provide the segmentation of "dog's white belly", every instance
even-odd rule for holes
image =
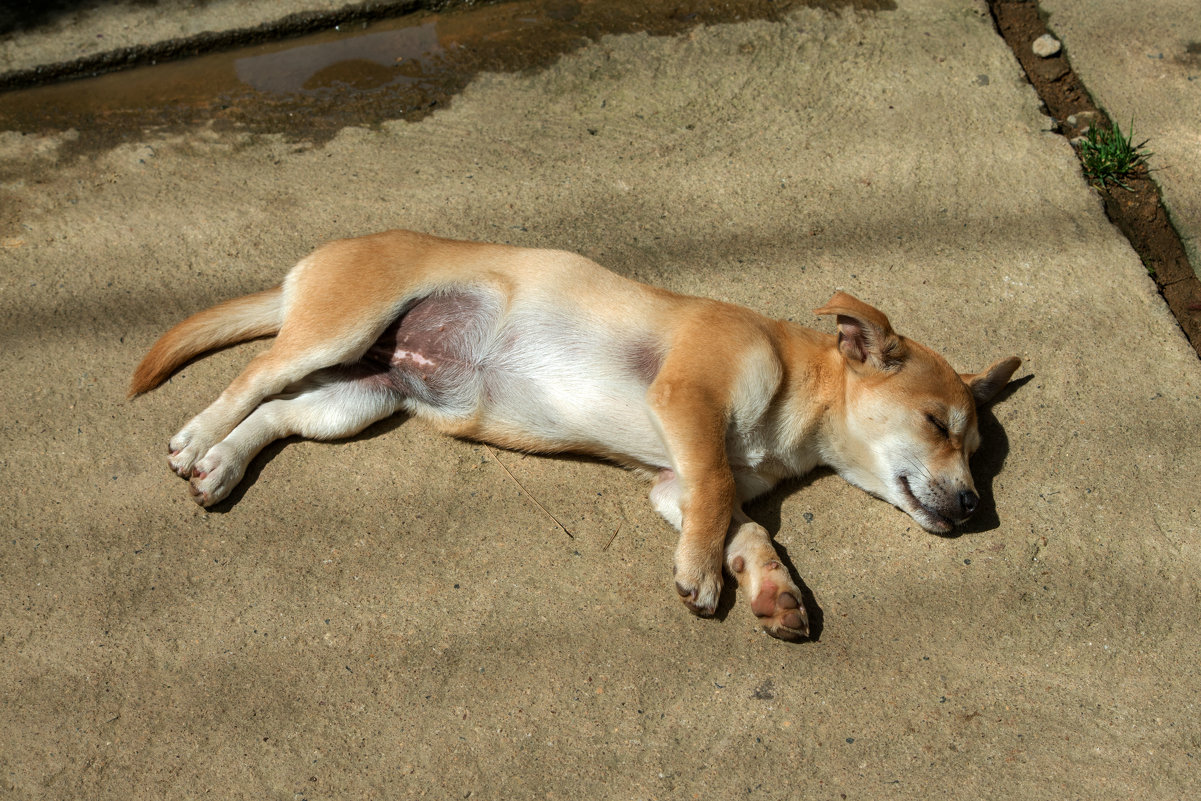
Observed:
[[[540,348],[530,354],[547,360],[538,366],[522,364],[484,373],[484,391],[487,398],[481,410],[484,431],[512,432],[544,443],[553,449],[566,448],[626,456],[649,466],[662,467],[670,463],[651,420],[644,398],[646,387],[609,375],[592,373],[591,367],[580,369],[565,362],[555,363],[556,355],[548,355]]]
[[[411,413],[451,421],[472,421],[478,432],[505,442],[521,442],[533,449],[590,451],[625,457],[651,467],[668,467],[671,461],[650,416],[644,396],[660,365],[656,343],[638,332],[615,331],[607,324],[534,303],[504,312],[499,298],[492,290],[471,288],[433,295],[416,301],[368,352],[365,360],[388,369],[377,378],[405,396],[404,405]]]
[[[485,429],[514,430],[553,446],[565,444],[572,448],[625,456],[650,466],[661,467],[671,464],[647,408],[646,392],[658,369],[657,361],[643,352],[654,348],[634,332],[609,330],[602,322],[571,317],[558,310],[531,308],[513,313],[505,322],[482,372],[482,410]]]

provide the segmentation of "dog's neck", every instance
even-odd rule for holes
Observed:
[[[817,463],[827,463],[827,451],[839,441],[846,402],[846,370],[844,360],[838,349],[836,336],[780,320],[776,333],[777,347],[785,370],[784,381],[777,396],[782,406],[776,412],[777,417],[778,447],[781,453],[795,454],[796,468],[805,473]]]

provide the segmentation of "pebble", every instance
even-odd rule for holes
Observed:
[[[1079,146],[1091,128],[1099,122],[1101,118],[1098,112],[1090,111],[1086,111],[1075,114],[1069,115],[1065,121],[1067,129],[1076,131],[1077,135],[1070,140],[1074,145]]]
[[[1048,58],[1057,55],[1060,51],[1062,46],[1059,40],[1049,34],[1044,34],[1032,42],[1032,49],[1035,54],[1043,58]]]
[[[1098,112],[1090,111],[1083,111],[1068,116],[1066,121],[1069,126],[1074,128],[1079,127],[1085,128],[1090,127],[1099,120],[1099,116]]]

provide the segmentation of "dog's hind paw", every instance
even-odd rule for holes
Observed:
[[[205,508],[225,499],[239,483],[244,473],[245,465],[233,454],[222,451],[223,445],[218,445],[211,449],[203,458],[196,462],[189,480],[189,491],[194,501]]]
[[[206,452],[207,448],[201,443],[185,428],[175,435],[170,441],[168,447],[168,464],[172,471],[181,477],[187,479],[191,477],[196,464]]]

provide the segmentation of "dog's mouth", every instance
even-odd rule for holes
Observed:
[[[898,478],[902,494],[909,507],[905,511],[927,530],[936,533],[948,533],[954,528],[954,521],[947,518],[922,503],[913,492],[909,483],[908,476],[902,474]]]

